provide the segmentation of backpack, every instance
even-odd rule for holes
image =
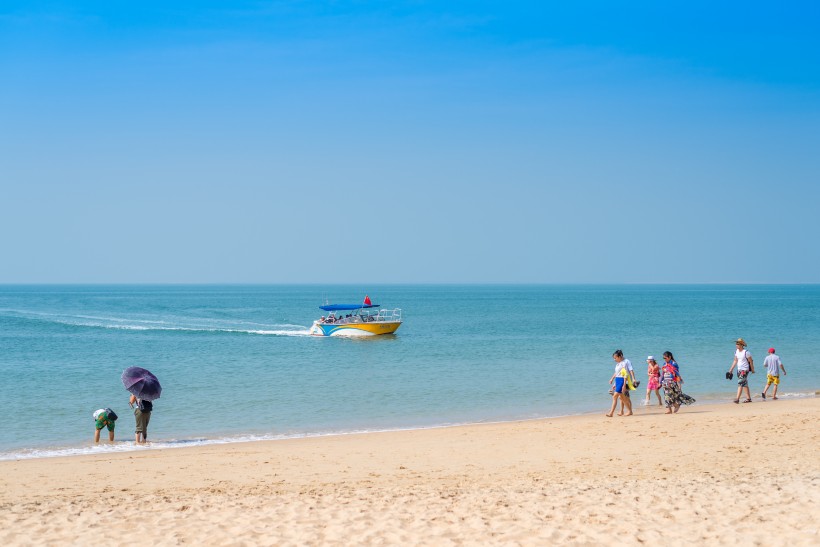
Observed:
[[[754,373],[755,373],[753,362],[749,353],[749,352],[744,350],[745,352],[745,357],[749,365],[749,372]]]
[[[111,409],[106,407],[105,411],[109,420],[113,422],[117,420],[118,418],[117,414]]]
[[[153,408],[153,404],[151,401],[145,400],[140,400],[139,403],[139,409],[143,412],[151,412]]]

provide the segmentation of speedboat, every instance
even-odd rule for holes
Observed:
[[[402,323],[402,310],[397,308],[392,310],[380,309],[380,305],[371,303],[370,298],[366,296],[363,304],[331,304],[327,303],[319,308],[329,313],[315,321],[310,330],[310,334],[318,336],[374,336],[394,333]]]

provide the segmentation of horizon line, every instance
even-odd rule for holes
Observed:
[[[513,282],[509,281],[421,282],[334,282],[330,283],[318,282],[232,282],[225,282],[0,282],[0,287],[11,286],[266,286],[289,285],[316,286],[326,285],[345,286],[355,286],[366,285],[370,286],[403,285],[474,285],[519,286],[544,286],[549,285],[590,286],[613,285],[703,285],[744,285],[753,286],[776,285],[820,285],[820,281],[810,281],[788,282],[783,281],[769,282],[734,281],[704,281],[692,282],[688,281],[648,282],[639,281],[601,282]]]

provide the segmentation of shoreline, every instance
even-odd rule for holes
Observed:
[[[99,444],[93,444],[87,441],[70,445],[19,448],[0,451],[0,462],[104,455],[156,450],[170,450],[220,445],[242,444],[261,442],[278,442],[299,439],[317,439],[340,436],[396,432],[406,432],[443,429],[454,427],[522,423],[534,421],[598,415],[599,409],[565,414],[545,415],[481,421],[459,422],[377,429],[358,429],[303,432],[287,434],[257,433],[247,433],[230,436],[220,436],[208,437],[201,435],[184,438],[174,438],[152,442],[147,445],[135,445],[128,435],[112,444],[102,437]],[[820,390],[809,390],[804,392],[784,392],[779,399],[784,402],[814,398],[820,396]],[[698,394],[696,407],[731,404],[730,400],[710,398]],[[644,414],[649,410],[652,414],[658,407],[654,405],[645,406],[640,402],[643,398],[632,398],[636,415]],[[758,394],[753,394],[753,400],[762,402]],[[604,401],[609,405],[609,398]]]
[[[192,447],[0,462],[0,539],[4,544],[39,543],[126,543],[136,530],[141,539],[163,544],[240,542],[297,544],[438,543],[542,544],[546,542],[611,543],[614,534],[631,545],[660,539],[677,545],[690,542],[812,545],[820,542],[820,436],[815,424],[820,415],[820,398],[808,398],[764,403],[695,405],[669,417],[659,411],[639,413],[628,419],[611,419],[595,414],[499,423]]]
[[[128,435],[112,444],[103,438],[99,444],[92,444],[87,441],[71,445],[11,449],[0,452],[0,462],[48,459],[69,457],[102,456],[126,453],[159,450],[171,450],[215,446],[264,442],[279,442],[300,439],[318,439],[341,436],[433,430],[461,427],[523,423],[537,421],[598,415],[599,409],[563,414],[468,422],[459,422],[378,429],[361,429],[318,431],[287,434],[257,433],[248,433],[231,436],[195,436],[156,441],[145,445],[135,445]],[[808,390],[804,392],[788,392],[781,394],[780,401],[784,402],[815,398],[820,396],[820,390]],[[699,408],[715,405],[731,404],[730,400],[709,398],[699,395],[697,404],[690,408]],[[641,404],[642,398],[633,398],[635,414],[640,415],[654,412],[658,407],[654,405],[645,406]],[[758,394],[753,394],[754,402],[762,402]],[[609,404],[608,397],[604,403]]]

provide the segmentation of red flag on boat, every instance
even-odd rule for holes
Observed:
[[[370,299],[368,295],[366,295],[364,300],[364,304],[367,305],[372,305],[371,299]]]

